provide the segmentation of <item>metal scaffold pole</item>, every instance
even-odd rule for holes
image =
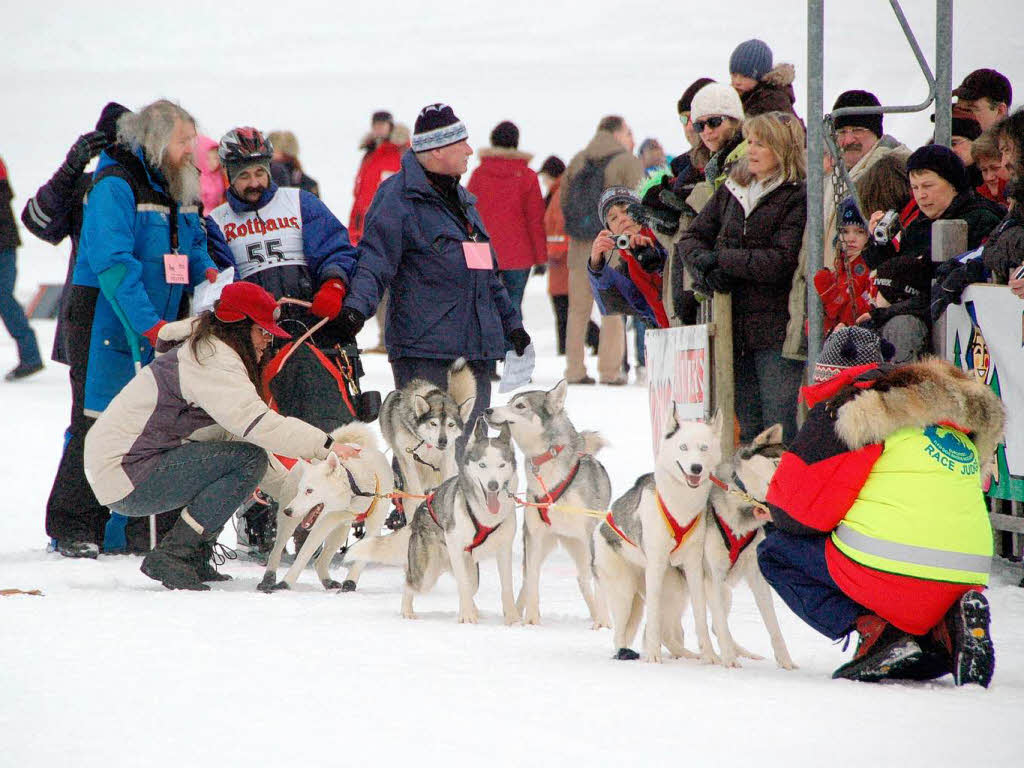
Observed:
[[[808,125],[807,232],[808,254],[806,259],[808,332],[808,375],[813,372],[822,343],[823,323],[822,305],[815,289],[814,276],[823,266],[824,248],[824,213],[823,209],[824,187],[824,128],[822,120],[824,103],[823,88],[823,58],[824,0],[808,0],[808,56],[807,61],[808,83]]]

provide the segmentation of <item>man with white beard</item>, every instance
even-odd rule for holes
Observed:
[[[199,172],[192,162],[196,135],[195,120],[177,104],[161,99],[134,113],[125,113],[117,122],[117,142],[101,153],[92,185],[86,200],[79,252],[73,278],[74,284],[100,288],[95,310],[86,378],[84,407],[86,416],[96,418],[135,373],[130,344],[135,343],[143,366],[151,361],[160,327],[178,317],[183,294],[205,280],[215,281],[217,271],[207,252],[206,234],[199,213],[200,188]]]

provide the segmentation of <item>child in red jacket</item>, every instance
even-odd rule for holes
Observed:
[[[833,270],[826,268],[819,271],[814,278],[815,287],[822,301],[826,334],[841,325],[848,326],[855,325],[858,318],[870,310],[871,279],[869,275],[870,270],[861,255],[868,242],[869,236],[866,225],[853,199],[848,197],[841,205],[836,247],[838,252]]]

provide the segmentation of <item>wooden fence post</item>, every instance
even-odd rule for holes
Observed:
[[[712,304],[712,343],[713,365],[712,370],[713,408],[722,412],[722,455],[726,457],[731,456],[734,450],[734,427],[735,421],[734,400],[735,392],[733,362],[732,298],[730,294],[715,292]]]

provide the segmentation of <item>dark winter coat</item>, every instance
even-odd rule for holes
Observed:
[[[7,170],[1,158],[0,160],[0,251],[8,251],[16,249],[20,244],[20,240],[15,219],[10,205],[14,195],[8,179]]]
[[[733,281],[732,306],[734,353],[737,357],[747,352],[764,349],[781,349],[786,338],[789,319],[789,297],[800,254],[806,220],[806,188],[804,182],[784,182],[761,196],[749,213],[745,213],[741,199],[746,188],[736,181],[736,172],[722,185],[693,221],[676,246],[675,258],[695,274],[693,258],[698,251],[714,251],[717,256],[717,266]]]
[[[916,297],[885,307],[875,309],[871,312],[875,327],[879,328],[891,318],[901,314],[912,314],[929,323],[929,296],[934,267],[931,257],[931,234],[933,221],[921,213],[913,200],[900,215],[904,225],[899,240],[899,251],[891,244],[879,245],[870,240],[862,256],[872,270],[890,259],[898,259],[897,272],[900,278],[919,292]],[[979,247],[999,223],[1003,215],[1001,207],[977,195],[972,191],[966,191],[956,196],[939,220],[965,220],[968,226],[967,251]]]
[[[532,155],[512,149],[488,147],[480,150],[481,163],[472,173],[466,189],[477,198],[477,207],[487,227],[498,261],[498,270],[525,270],[546,262],[547,258],[544,224],[545,207],[536,173],[527,166]]]
[[[1006,284],[1019,266],[1024,262],[1024,213],[1018,204],[990,234],[983,252],[984,266],[990,270],[999,284]]]
[[[63,165],[27,202],[21,214],[22,222],[32,234],[53,245],[57,245],[66,237],[70,238],[71,248],[65,286],[62,296],[51,357],[56,362],[70,365],[70,357],[65,347],[64,337],[72,278],[77,258],[84,208],[84,199],[92,182],[91,174],[81,173],[76,177],[68,175]]]
[[[745,117],[748,118],[774,111],[796,115],[794,108],[795,96],[792,84],[795,77],[795,70],[792,64],[780,63],[761,78],[753,89],[740,95]]]
[[[856,503],[877,503],[878,496],[884,496],[896,530],[908,512],[899,501],[879,492],[879,482],[898,482],[908,488],[911,497],[919,486],[931,505],[943,494],[935,489],[937,483],[955,482],[952,466],[938,463],[924,472],[922,465],[907,462],[899,479],[881,476],[873,470],[885,451],[887,440],[911,430],[926,431],[937,425],[947,425],[970,437],[983,464],[994,451],[1004,424],[1003,406],[989,388],[939,360],[896,367],[867,365],[848,369],[829,381],[802,390],[811,411],[774,475],[766,497],[776,527],[787,533],[806,536],[827,536],[842,523]],[[947,609],[971,586],[887,572],[863,565],[840,550],[831,538],[825,543],[828,572],[844,594],[907,632],[922,635],[941,620]],[[964,534],[989,526],[980,485],[977,490],[979,514],[968,515],[963,508],[930,508],[935,520],[950,526],[964,526]],[[874,538],[886,541],[893,530],[873,530]]]
[[[276,185],[287,187],[296,187],[315,196],[320,198],[320,192],[318,182],[304,172],[297,161],[286,159],[281,161],[272,161],[271,166],[271,178]]]
[[[487,231],[475,205],[476,198],[460,186],[456,186],[458,205],[464,216],[458,216],[429,181],[413,151],[402,157],[402,171],[381,183],[368,215],[358,250],[358,263],[344,305],[371,317],[386,289],[391,289],[386,321],[386,346],[391,360],[404,357],[422,357],[440,359],[495,360],[503,358],[510,346],[506,339],[509,333],[523,324],[494,268],[496,262],[491,248],[492,269],[469,269],[463,247],[465,241],[488,242]]]
[[[144,161],[142,150],[130,151],[116,144],[100,154],[95,182],[86,201],[79,252],[74,271],[75,285],[103,288],[98,297],[93,323],[85,393],[86,415],[98,415],[135,374],[133,356],[120,313],[138,339],[138,355],[144,365],[152,360],[153,348],[142,335],[160,322],[177,320],[183,293],[205,279],[205,271],[214,266],[207,252],[207,236],[196,205],[178,205],[166,194],[162,177]],[[170,211],[175,210],[179,252],[188,256],[189,286],[166,283],[164,257],[171,247]]]

